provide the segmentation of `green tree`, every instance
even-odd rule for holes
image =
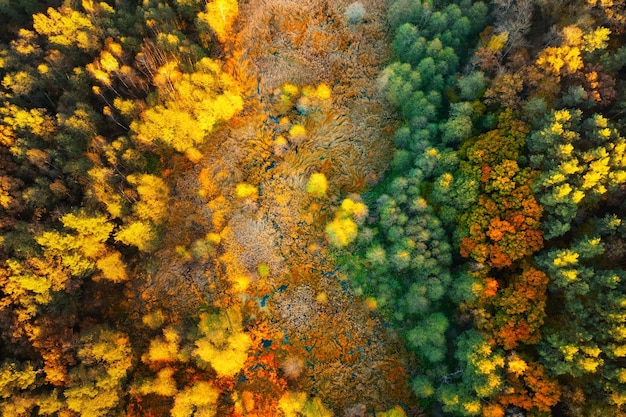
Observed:
[[[582,111],[565,109],[552,112],[540,128],[531,134],[528,139],[528,145],[531,152],[530,165],[542,172],[534,187],[548,216],[544,226],[547,238],[551,238],[561,236],[570,230],[572,221],[581,209],[591,209],[597,206],[602,196],[619,188],[626,180],[626,141],[604,116],[596,114],[582,121]]]

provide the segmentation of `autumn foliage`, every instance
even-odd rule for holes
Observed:
[[[626,416],[626,297],[626,204],[626,141],[624,107],[624,4],[622,0],[559,2],[554,0],[356,1],[237,0],[112,2],[88,0],[47,2],[6,0],[0,3],[0,414],[7,417],[146,416],[400,417],[444,414],[454,416]]]

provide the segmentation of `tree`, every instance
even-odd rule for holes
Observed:
[[[174,405],[170,412],[172,417],[189,417],[193,416],[202,417],[212,417],[216,415],[217,409],[216,403],[218,399],[219,391],[215,389],[211,383],[204,381],[199,381],[192,386],[178,393],[174,398]]]
[[[220,377],[233,377],[241,371],[248,356],[248,351],[252,345],[251,338],[243,331],[241,313],[238,309],[232,308],[217,314],[203,314],[198,325],[202,337],[195,342],[196,348],[193,353],[201,365],[208,364],[215,370]]]
[[[114,411],[119,405],[123,396],[123,384],[127,374],[131,367],[131,350],[128,337],[124,334],[111,329],[105,326],[101,326],[82,332],[78,351],[79,365],[70,372],[70,383],[64,393],[68,409],[86,417],[98,417]]]
[[[531,191],[533,173],[527,168],[520,167],[517,162],[528,130],[524,124],[512,118],[512,113],[506,112],[500,116],[498,128],[464,144],[468,161],[461,164],[460,174],[472,178],[481,185],[477,203],[460,216],[458,231],[461,255],[465,257],[471,257],[479,263],[489,262],[492,266],[500,268],[509,266],[515,261],[535,252],[543,246],[543,240],[539,229],[542,211]]]
[[[136,187],[137,192],[139,195],[139,201],[134,204],[132,209],[134,213],[139,219],[150,221],[156,225],[160,224],[166,219],[169,209],[169,189],[163,179],[157,176],[150,174],[132,174],[127,177],[128,183]]]
[[[231,28],[238,14],[238,4],[236,0],[214,0],[206,4],[206,12],[201,12],[197,14],[198,21],[207,24],[214,32],[221,43],[225,42],[230,34]]]
[[[99,31],[85,14],[67,7],[63,7],[56,9],[49,7],[45,14],[41,13],[33,15],[33,26],[37,33],[45,36],[51,44],[68,49],[75,47],[87,51],[95,51],[99,46]],[[113,12],[110,6],[108,12]]]
[[[616,129],[611,126],[606,118],[597,114],[583,121],[581,110],[564,110],[553,111],[542,127],[529,136],[528,144],[531,152],[530,161],[532,167],[543,170],[534,187],[549,217],[543,226],[548,238],[558,237],[570,230],[570,224],[581,207],[595,207],[606,192],[615,190],[626,181],[626,142]]]
[[[166,82],[160,90],[160,103],[145,110],[141,115],[141,122],[137,121],[131,122],[131,127],[140,143],[150,144],[155,142],[170,147],[179,152],[188,152],[203,145],[210,134],[219,123],[228,120],[244,107],[238,83],[231,77],[222,71],[218,63],[208,58],[204,58],[195,64],[194,72],[178,75]],[[173,66],[172,71],[178,71],[176,63],[171,62],[159,70],[165,71],[166,66]]]
[[[461,380],[453,382],[446,378],[436,394],[443,405],[444,411],[467,416],[480,414],[483,408],[481,400],[491,397],[499,393],[503,385],[503,371],[505,364],[505,359],[501,352],[493,350],[490,344],[483,335],[473,330],[463,332],[459,339],[455,356],[459,362],[459,372],[455,375],[460,375]]]

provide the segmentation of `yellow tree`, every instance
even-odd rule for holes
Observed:
[[[163,84],[159,91],[161,99],[160,103],[145,110],[141,115],[141,120],[132,123],[131,128],[135,133],[138,141],[145,144],[155,143],[164,145],[189,156],[197,155],[197,148],[202,146],[218,124],[228,120],[244,108],[240,88],[236,81],[222,70],[217,62],[206,57],[195,64],[195,72],[181,75]]]
[[[203,336],[195,342],[196,348],[192,354],[199,360],[200,364],[208,364],[217,372],[218,376],[232,377],[241,371],[248,356],[248,351],[252,345],[252,339],[243,331],[241,311],[236,308],[231,308],[216,314],[202,314],[199,329]]]
[[[69,48],[76,47],[83,50],[90,51],[96,50],[99,46],[99,32],[87,15],[67,7],[62,7],[58,9],[48,8],[46,14],[38,13],[33,16],[33,26],[36,32],[47,37],[48,41],[54,45]],[[109,6],[110,12],[114,11]]]
[[[198,22],[207,24],[214,32],[220,42],[225,42],[230,34],[231,28],[238,14],[238,5],[237,0],[215,0],[206,4],[206,13],[202,12],[198,13]]]

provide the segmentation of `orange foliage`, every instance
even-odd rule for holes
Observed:
[[[496,242],[502,239],[505,233],[515,233],[515,229],[509,222],[500,220],[500,218],[496,217],[491,219],[487,233],[486,233],[489,238]]]
[[[499,285],[497,280],[489,277],[488,277],[484,279],[484,287],[483,296],[488,297],[492,297],[496,295],[498,288]]]
[[[516,162],[528,131],[524,124],[511,118],[512,112],[505,112],[500,117],[500,122],[497,128],[479,137],[466,149],[468,160],[464,169],[473,169],[470,173],[480,181],[481,187],[478,202],[461,217],[469,231],[469,236],[462,237],[460,244],[461,256],[470,257],[480,263],[489,261],[489,265],[496,268],[505,268],[510,266],[516,261],[540,249],[543,245],[540,228],[542,211],[530,188],[533,176],[529,169],[520,168]]]
[[[524,374],[518,375],[511,373],[507,373],[507,382],[510,388],[509,392],[502,394],[498,397],[498,401],[505,407],[513,405],[529,411],[534,410],[542,412],[549,412],[552,407],[557,404],[561,396],[561,389],[557,381],[548,376],[543,366],[534,362],[529,362]]]
[[[460,248],[460,252],[461,256],[466,257],[470,257],[471,254],[476,246],[476,242],[475,240],[468,237],[462,237],[461,239]]]
[[[511,258],[504,253],[503,253],[501,249],[498,245],[494,244],[489,246],[490,258],[489,257],[490,265],[497,268],[502,268],[510,266],[512,262]]]
[[[519,343],[532,344],[538,342],[541,336],[539,330],[545,317],[545,307],[547,286],[549,281],[547,275],[534,267],[527,267],[521,275],[514,275],[510,286],[501,290],[496,298],[492,300],[495,311],[493,319],[484,327],[492,332],[494,338],[506,349],[514,349]]]

